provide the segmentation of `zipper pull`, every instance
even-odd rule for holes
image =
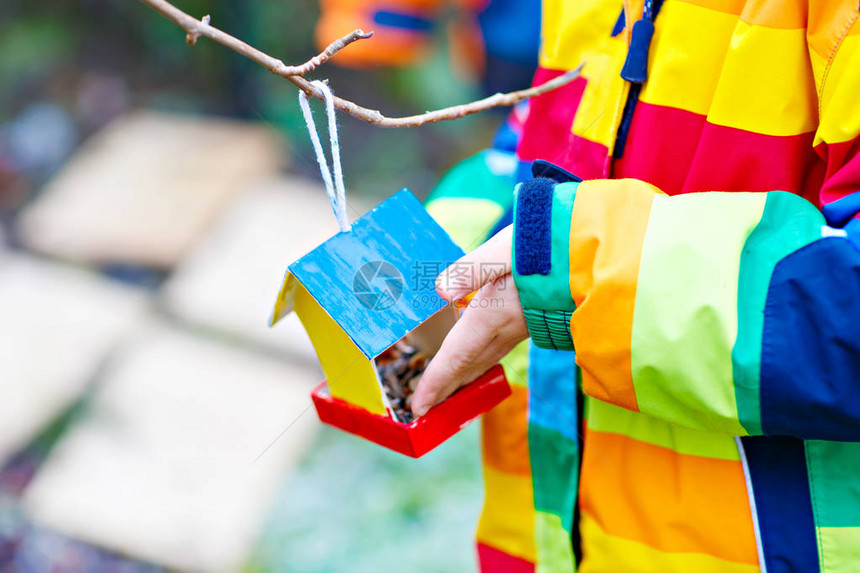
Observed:
[[[532,177],[537,178],[542,177],[552,179],[557,183],[576,182],[580,182],[583,180],[574,174],[546,160],[535,160],[531,165]]]
[[[636,83],[640,84],[645,82],[647,78],[647,64],[650,46],[654,31],[654,24],[650,19],[644,18],[634,22],[631,32],[631,41],[628,49],[628,53],[620,75],[624,79],[632,83]]]

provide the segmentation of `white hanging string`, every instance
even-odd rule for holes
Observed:
[[[307,96],[304,91],[299,90],[299,102],[315,152],[325,186],[340,230],[344,232],[350,230],[350,224],[348,219],[339,142],[336,123],[333,93],[326,83],[318,80],[311,83],[322,92],[325,101],[328,123],[332,160],[332,169],[329,168],[309,105]]]

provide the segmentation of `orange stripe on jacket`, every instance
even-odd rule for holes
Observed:
[[[758,565],[742,564],[699,553],[667,553],[651,548],[647,545],[607,534],[587,514],[583,514],[580,527],[584,538],[588,539],[589,544],[583,555],[583,560],[578,571],[582,573],[631,572],[646,573],[759,573],[760,569]]]
[[[530,475],[531,470],[528,441],[528,390],[523,386],[511,385],[512,394],[483,417],[483,448],[484,463],[498,471],[521,475]]]
[[[743,470],[740,462],[681,454],[672,450],[638,441],[625,436],[586,429],[586,435],[580,491],[581,511],[595,520],[604,531],[611,535],[644,543],[653,548],[668,552],[696,552],[735,562],[758,565],[758,558]],[[692,529],[684,528],[685,524],[694,525]]]
[[[571,333],[577,345],[576,359],[582,371],[583,389],[589,395],[638,412],[638,407],[632,380],[630,350],[639,262],[652,201],[658,189],[639,181],[629,180],[603,181],[582,182],[577,189],[572,216],[570,238],[570,289],[577,309],[571,320]],[[609,230],[624,228],[626,233],[616,233]],[[611,202],[604,194],[612,192]]]
[[[681,0],[688,4],[691,4],[715,11],[735,15],[739,15],[742,11],[747,0]]]
[[[786,2],[782,0],[756,0],[746,2],[740,19],[748,24],[783,29],[796,29],[807,28],[807,7],[805,2]]]
[[[834,54],[844,33],[846,34],[845,23],[852,20],[858,8],[857,0],[839,0],[824,2],[809,2],[807,37],[810,47],[824,59],[829,60]]]
[[[789,29],[805,28],[807,24],[807,15],[806,4],[801,2],[786,2],[779,0],[681,0],[687,3],[697,5],[712,10],[729,14],[740,15],[740,19],[748,24],[768,27],[772,28]]]

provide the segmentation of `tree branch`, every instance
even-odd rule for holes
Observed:
[[[296,66],[297,73],[294,75],[304,75],[315,70],[319,66],[325,63],[342,49],[354,42],[359,40],[372,38],[373,31],[365,33],[362,29],[356,29],[348,35],[334,41],[321,53],[300,66]]]
[[[332,43],[322,52],[303,64],[296,66],[290,66],[281,61],[210,25],[210,19],[208,15],[198,20],[174,6],[166,0],[140,0],[185,30],[187,44],[194,45],[199,37],[205,37],[237,52],[293,83],[309,96],[323,100],[323,94],[307,80],[303,76],[326,62],[351,43],[372,37],[372,32],[366,33],[358,29]],[[496,107],[513,105],[521,101],[556,89],[568,83],[580,75],[583,65],[539,86],[508,93],[499,93],[480,100],[407,117],[393,118],[386,117],[377,110],[366,108],[336,96],[333,101],[336,108],[359,119],[380,127],[413,127],[440,121],[456,119]]]

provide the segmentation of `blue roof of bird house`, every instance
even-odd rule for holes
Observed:
[[[288,270],[350,337],[366,357],[375,357],[447,304],[435,291],[434,280],[439,273],[462,256],[463,252],[408,189],[402,189],[354,222],[349,231],[337,234],[289,266]]]

